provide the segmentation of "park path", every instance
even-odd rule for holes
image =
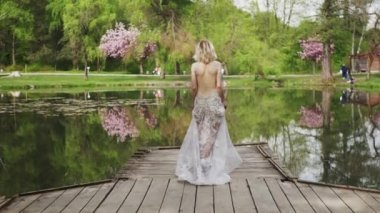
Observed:
[[[34,192],[25,193],[4,201],[0,205],[0,212],[145,212],[149,213],[156,212],[168,213],[173,212],[195,212],[199,213],[218,212],[233,212],[237,213],[254,212],[298,212],[302,213],[311,212],[366,212],[380,212],[380,191],[337,185],[316,183],[301,181],[291,175],[271,152],[266,143],[240,145],[236,147],[243,160],[243,164],[231,174],[232,180],[229,184],[214,186],[197,186],[176,180],[174,173],[175,163],[178,152],[178,147],[169,147],[141,149],[126,163],[113,180]]]

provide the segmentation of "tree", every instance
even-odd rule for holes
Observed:
[[[316,63],[320,62],[322,58],[323,58],[325,53],[324,51],[324,47],[323,43],[319,40],[315,38],[308,38],[310,39],[300,41],[300,45],[302,50],[302,52],[299,52],[300,57],[303,59],[311,60],[315,63]],[[330,52],[333,51],[333,45],[331,45],[331,46],[329,49]],[[315,70],[315,65],[313,68],[313,74]]]
[[[17,0],[2,0],[0,6],[0,30],[1,34],[5,33],[6,41],[10,41],[11,57],[11,64],[16,66],[16,51],[18,42],[23,43],[29,41],[33,38],[33,27],[34,18],[30,11],[23,8],[28,4],[23,1]]]
[[[332,74],[331,63],[331,55],[332,49],[331,51],[333,36],[333,31],[337,21],[339,8],[338,6],[339,2],[332,0],[324,0],[320,11],[321,15],[320,14],[321,22],[321,28],[319,34],[321,38],[323,45],[322,66],[322,70],[321,77],[323,83],[331,83],[334,79]]]
[[[79,69],[79,65],[83,64],[85,68],[89,62],[93,62],[96,58],[99,70],[99,60],[101,56],[98,46],[101,35],[109,28],[116,17],[115,9],[117,5],[115,0],[97,0],[93,1],[87,0],[79,1],[63,0],[51,0],[47,7],[51,12],[54,19],[53,20],[51,25],[52,29],[62,29],[63,33],[62,42],[65,44],[60,52],[62,58],[68,58],[72,60],[73,68],[75,69]]]
[[[106,56],[116,58],[122,58],[132,53],[133,49],[137,46],[137,39],[141,31],[134,27],[130,27],[127,31],[123,23],[116,23],[115,29],[111,29],[107,30],[106,34],[103,35],[100,41],[100,45],[99,47]]]
[[[143,63],[157,50],[157,45],[154,41],[143,42],[144,38],[139,37],[141,34],[138,28],[132,26],[126,31],[124,24],[120,23],[116,23],[115,29],[111,29],[107,31],[105,35],[102,36],[99,47],[104,54],[108,57],[117,58],[122,58],[127,61],[130,58],[135,58],[139,62],[140,70],[140,74],[144,73],[143,67]]]

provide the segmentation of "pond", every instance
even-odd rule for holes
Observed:
[[[191,118],[191,97],[189,91],[184,89],[162,89],[119,91],[89,91],[78,93],[46,93],[7,91],[0,92],[0,195],[10,196],[22,192],[89,182],[112,178],[124,162],[141,146],[167,146],[180,145]],[[319,90],[247,88],[229,90],[227,94],[228,107],[226,115],[232,140],[237,143],[267,142],[273,151],[278,154],[284,165],[295,175],[304,180],[315,181],[380,189],[380,93],[368,93],[349,88],[343,91],[335,89]]]

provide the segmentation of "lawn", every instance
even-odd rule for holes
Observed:
[[[123,90],[129,88],[181,87],[190,87],[190,75],[167,75],[165,79],[161,79],[159,76],[147,75],[130,75],[118,73],[102,73],[90,74],[89,78],[85,80],[83,74],[78,72],[53,72],[51,73],[32,73],[22,74],[22,76],[17,78],[12,78],[4,76],[0,76],[0,90],[50,90],[54,91],[61,90],[82,90],[85,88],[102,88],[116,90]],[[319,75],[296,75],[268,76],[265,78],[258,78],[252,75],[246,75],[242,76],[224,76],[228,88],[240,88],[256,86],[275,87],[308,88],[314,88],[322,86]],[[335,75],[335,81],[329,86],[338,87],[348,87],[353,86],[357,88],[361,88],[367,90],[380,90],[380,74],[373,74],[370,80],[366,80],[366,75],[362,74],[354,74],[355,83],[352,85],[343,80],[339,75]]]

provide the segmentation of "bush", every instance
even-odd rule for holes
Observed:
[[[20,65],[11,65],[6,67],[5,66],[5,71],[11,72],[12,71],[22,71],[24,70],[24,66]]]
[[[32,65],[27,66],[27,70],[28,72],[31,71],[29,72],[42,71],[51,71],[55,70],[52,66],[46,65],[34,64],[30,64]]]

